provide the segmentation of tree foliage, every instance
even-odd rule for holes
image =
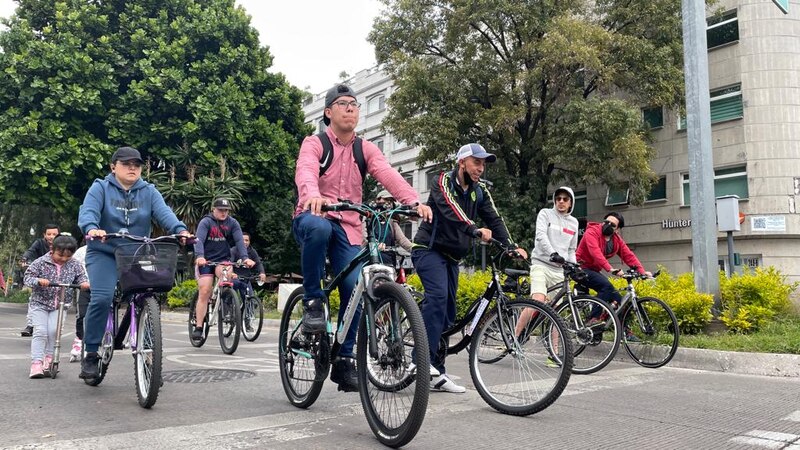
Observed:
[[[255,241],[279,262],[288,238],[292,198],[292,169],[299,142],[307,132],[301,107],[303,92],[288,84],[282,75],[268,72],[273,62],[268,49],[259,45],[258,36],[244,10],[231,0],[108,0],[87,2],[78,0],[20,0],[16,15],[5,22],[9,30],[0,33],[0,136],[0,201],[31,202],[75,214],[92,179],[104,175],[112,152],[120,145],[134,145],[155,165],[154,181],[183,183],[219,181],[221,160],[226,166],[228,180],[235,180],[245,227],[254,233]],[[207,208],[215,190],[201,184],[205,199],[197,208]],[[263,212],[266,206],[277,209],[278,220]]]
[[[572,0],[498,0],[488,1],[440,0],[383,0],[386,10],[376,21],[369,39],[376,47],[376,56],[396,82],[385,127],[401,139],[422,147],[418,163],[450,161],[457,147],[475,140],[499,156],[490,176],[498,193],[494,195],[515,235],[530,227],[536,211],[547,203],[547,185],[560,182],[577,185],[630,183],[632,202],[643,202],[655,177],[648,164],[654,156],[641,116],[641,106],[678,104],[682,94],[682,60],[680,6],[679,0],[588,1]]]

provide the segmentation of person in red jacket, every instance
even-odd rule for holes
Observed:
[[[624,226],[624,218],[617,211],[606,214],[602,223],[593,222],[589,223],[576,251],[576,259],[587,276],[580,284],[596,291],[599,298],[607,302],[616,308],[621,300],[621,295],[602,272],[605,271],[613,275],[619,275],[623,274],[623,269],[614,268],[608,260],[617,254],[625,265],[636,269],[639,273],[652,276],[650,272],[645,271],[637,257],[629,248],[621,236],[620,231]],[[592,316],[597,313],[593,311]]]

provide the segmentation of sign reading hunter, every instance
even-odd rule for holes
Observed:
[[[691,226],[691,219],[674,219],[676,220],[668,219],[664,219],[662,222],[662,229],[685,228]]]

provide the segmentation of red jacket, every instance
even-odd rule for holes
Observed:
[[[631,267],[636,267],[638,272],[644,274],[645,270],[640,262],[621,237],[616,233],[612,234],[613,247],[610,253],[605,253],[606,240],[602,233],[602,223],[590,222],[587,226],[586,230],[578,246],[576,253],[576,258],[581,267],[599,272],[603,270],[610,271],[612,267],[607,260],[618,254],[623,263]]]

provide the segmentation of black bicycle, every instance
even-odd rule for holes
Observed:
[[[513,249],[507,248],[500,242],[494,239],[490,242],[500,250],[490,259],[491,279],[483,295],[472,304],[464,316],[443,332],[437,351],[439,359],[443,360],[446,355],[458,353],[465,348],[469,348],[469,364],[471,377],[478,392],[485,401],[496,410],[508,414],[522,416],[537,413],[547,408],[560,396],[568,383],[573,363],[572,339],[565,339],[569,332],[560,316],[547,304],[526,299],[511,300],[506,293],[500,280],[503,257],[519,257]],[[523,333],[515,333],[521,317],[533,317]],[[449,339],[454,336],[461,337],[456,344],[449,346]],[[552,355],[557,355],[558,364],[547,364]],[[564,343],[556,347],[551,347],[553,342]]]
[[[241,328],[242,336],[249,342],[255,341],[260,335],[263,325],[263,313],[264,307],[262,302],[255,292],[252,284],[254,281],[260,285],[260,275],[238,275],[238,277],[234,282],[234,286],[237,283],[243,283],[245,295],[241,299]]]
[[[359,307],[362,311],[356,346],[358,383],[361,402],[369,425],[378,440],[387,446],[398,447],[411,441],[422,425],[428,402],[430,373],[429,356],[425,327],[418,307],[407,290],[395,282],[395,268],[380,263],[379,240],[393,215],[415,217],[417,212],[408,205],[380,212],[364,204],[357,204],[339,200],[340,203],[324,206],[323,211],[355,211],[367,220],[367,243],[344,270],[325,283],[324,290],[326,297],[354,270],[358,270],[359,277],[351,298],[336,331],[332,327],[330,309],[326,300],[324,310],[328,325],[326,333],[305,333],[301,327],[304,289],[299,287],[291,294],[283,310],[279,333],[279,367],[284,390],[290,402],[299,408],[307,408],[315,402],[327,377],[331,360],[336,357]]]

